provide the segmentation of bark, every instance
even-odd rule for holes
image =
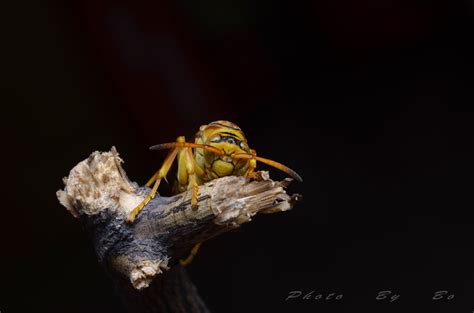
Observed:
[[[75,217],[79,219],[93,243],[98,260],[113,281],[124,303],[131,312],[208,312],[195,287],[188,277],[184,268],[179,265],[179,259],[185,257],[196,243],[205,241],[224,232],[234,229],[247,222],[257,213],[273,213],[291,209],[293,205],[300,197],[299,195],[290,196],[284,191],[291,179],[276,182],[271,180],[266,172],[260,172],[259,179],[253,181],[243,177],[229,176],[214,180],[200,187],[198,210],[192,210],[190,202],[191,192],[185,192],[172,197],[157,196],[142,210],[132,224],[128,224],[124,221],[128,214],[149,192],[149,188],[141,187],[129,180],[121,165],[122,161],[113,147],[110,152],[95,152],[87,159],[76,165],[64,180],[65,188],[57,192],[58,200]]]

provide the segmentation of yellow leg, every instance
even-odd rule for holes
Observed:
[[[147,187],[151,187],[154,181],[155,182],[156,180],[156,176],[157,178],[158,170],[149,180],[146,184]]]
[[[151,191],[147,197],[145,197],[141,203],[130,212],[126,220],[126,222],[131,223],[133,222],[136,216],[150,200],[151,201],[155,196],[160,183],[161,179],[157,179]]]
[[[147,182],[146,185],[147,187],[151,187],[156,180],[161,169],[160,167],[160,171],[159,169]],[[174,151],[174,150],[178,150],[176,149],[170,151],[165,160],[165,162],[166,162]],[[166,176],[164,177],[165,181],[167,181]],[[171,163],[173,162],[172,160]]]
[[[172,150],[165,160],[162,166],[158,172],[148,181],[147,186],[154,181],[153,187],[149,195],[143,199],[141,203],[131,211],[126,220],[128,223],[132,223],[137,215],[149,201],[155,197],[158,188],[162,178],[166,176],[176,156],[179,149],[177,148]]]
[[[195,174],[194,173],[191,177],[190,175],[190,182],[192,186],[192,187],[191,206],[193,210],[197,210],[198,208],[197,201],[198,203],[198,198],[199,188],[197,183],[196,180]]]
[[[197,210],[198,197],[199,187],[196,178],[196,174],[195,170],[199,170],[198,166],[195,162],[193,156],[191,148],[187,148],[183,160],[185,164],[188,181],[188,189],[192,187],[191,205],[194,210]],[[189,255],[186,259],[180,261],[181,266],[186,266],[190,264],[197,253],[202,243],[197,243],[192,249]]]
[[[251,159],[250,161],[249,159],[249,167],[245,175],[246,177],[253,178],[255,177],[255,170],[257,165],[257,161],[255,159]],[[252,149],[250,149],[250,153],[253,155],[256,155],[256,151]]]
[[[198,243],[192,248],[192,249],[189,255],[186,259],[182,260],[180,260],[180,264],[183,266],[186,266],[190,264],[197,253],[202,243],[202,242]]]
[[[191,148],[187,148],[185,154],[186,152],[186,168],[187,174],[189,178],[189,185],[192,189],[191,204],[192,209],[197,210],[198,206],[197,207],[199,187],[196,180],[195,165],[193,156]]]

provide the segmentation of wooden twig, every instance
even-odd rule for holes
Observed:
[[[179,263],[179,259],[185,257],[194,244],[202,242],[250,221],[252,216],[258,213],[270,213],[289,210],[298,199],[300,195],[288,196],[284,189],[290,183],[290,178],[280,182],[271,181],[266,172],[261,172],[259,180],[252,180],[242,177],[230,176],[214,180],[200,187],[198,210],[191,209],[190,199],[191,193],[187,192],[171,197],[157,196],[140,212],[133,224],[126,224],[125,219],[128,214],[146,195],[150,190],[130,181],[121,166],[122,161],[114,147],[110,152],[95,152],[87,159],[81,162],[72,169],[68,177],[64,178],[65,188],[56,192],[60,203],[67,208],[72,215],[80,220],[92,240],[99,261],[114,282],[126,306],[133,312],[208,312],[196,289]]]

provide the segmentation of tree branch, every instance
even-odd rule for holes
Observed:
[[[128,224],[124,220],[129,213],[149,192],[149,188],[141,187],[130,181],[121,166],[122,161],[113,147],[110,152],[95,152],[87,159],[81,162],[72,169],[68,177],[64,178],[65,188],[56,192],[60,203],[67,208],[72,215],[80,220],[92,240],[99,261],[112,279],[127,307],[134,312],[208,312],[196,289],[179,263],[179,259],[185,257],[194,244],[202,242],[250,221],[252,216],[258,213],[270,213],[284,211],[290,209],[300,196],[288,196],[284,189],[292,179],[277,182],[270,180],[266,172],[260,172],[260,179],[252,181],[243,177],[229,176],[214,180],[200,187],[200,193],[197,210],[192,210],[190,202],[191,193],[187,192],[171,197],[156,196],[139,214],[132,225]]]

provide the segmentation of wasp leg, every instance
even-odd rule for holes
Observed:
[[[255,178],[256,176],[255,170],[257,165],[257,161],[255,159],[251,159],[250,161],[249,159],[249,164],[247,172],[245,173],[245,177],[251,178]],[[253,155],[256,155],[256,151],[252,149],[250,149],[250,153]]]
[[[179,261],[182,266],[186,266],[190,264],[194,258],[197,253],[199,249],[202,244],[202,242],[199,242],[193,247],[189,255],[186,259],[182,260]]]
[[[158,170],[148,181],[146,184],[147,187],[151,187],[154,181],[155,182],[156,180],[156,176],[157,178]]]
[[[199,189],[198,184],[196,178],[196,174],[195,170],[196,166],[192,152],[191,148],[187,148],[185,154],[186,152],[186,168],[187,174],[189,178],[189,185],[192,189],[191,205],[192,209],[197,210],[198,195]]]
[[[192,187],[191,205],[194,210],[198,208],[197,204],[198,200],[198,195],[199,189],[196,177],[196,174],[203,173],[203,170],[195,162],[191,148],[187,148],[183,157],[179,160],[185,163],[186,173],[188,180],[188,189]],[[186,259],[180,261],[181,266],[186,266],[190,264],[197,253],[202,243],[197,243],[192,249],[190,253]]]
[[[147,203],[155,197],[156,193],[162,178],[164,178],[168,172],[176,156],[179,149],[177,148],[171,151],[165,160],[162,166],[158,172],[151,178],[147,184],[147,186],[149,182],[150,184],[154,181],[153,187],[149,195],[145,197],[141,203],[131,211],[125,222],[132,223],[137,215],[143,208]]]
[[[181,192],[186,191],[191,189],[192,191],[191,204],[193,209],[197,209],[198,195],[199,188],[198,187],[197,176],[203,174],[204,172],[200,166],[195,162],[194,157],[192,152],[192,148],[183,148],[183,149],[179,151],[178,156],[178,174],[177,172],[178,185],[177,192]]]

